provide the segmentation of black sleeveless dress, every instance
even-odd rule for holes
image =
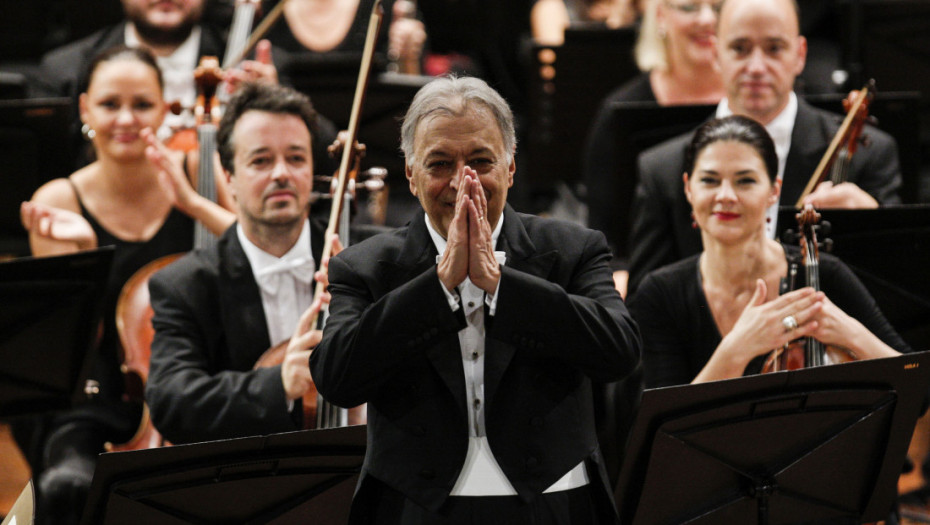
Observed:
[[[150,262],[168,255],[190,251],[193,246],[194,220],[173,208],[156,234],[150,240],[138,242],[120,239],[104,228],[85,207],[75,185],[71,183],[80,207],[81,214],[91,225],[98,239],[98,247],[115,246],[112,266],[107,284],[103,308],[103,333],[90,378],[100,382],[100,392],[98,402],[78,407],[76,416],[91,418],[113,429],[117,442],[127,430],[131,433],[138,422],[137,407],[127,406],[122,400],[124,392],[124,379],[120,370],[119,339],[115,322],[116,303],[124,284],[141,268]],[[98,405],[103,405],[107,408],[100,413]]]

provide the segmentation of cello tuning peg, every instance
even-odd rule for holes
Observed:
[[[386,178],[388,174],[388,170],[386,168],[378,166],[374,166],[364,171],[360,174],[360,178],[378,179],[382,180]]]
[[[829,253],[832,252],[833,246],[833,240],[831,239],[826,239],[821,243],[822,245],[822,250]]]
[[[830,235],[832,231],[832,226],[830,222],[825,220],[820,223],[818,227],[818,231],[821,236],[825,237]]]
[[[178,99],[169,103],[168,108],[171,113],[175,115],[180,115],[187,109]]]
[[[372,178],[367,180],[360,182],[361,186],[367,191],[372,193],[380,191],[385,188],[385,181],[381,178]]]
[[[795,244],[799,242],[800,237],[796,231],[792,229],[786,229],[782,234],[782,241],[787,244]]]
[[[100,391],[100,385],[98,381],[89,379],[85,381],[84,393],[88,399],[91,399],[98,395]]]

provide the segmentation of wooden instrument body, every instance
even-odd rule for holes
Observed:
[[[122,360],[121,370],[126,378],[127,391],[132,396],[142,400],[144,388],[148,378],[152,341],[155,333],[151,323],[153,315],[148,288],[149,279],[158,271],[180,258],[182,254],[173,254],[155,260],[142,267],[124,284],[117,302],[116,323],[121,346]],[[165,444],[164,440],[151,422],[148,406],[144,403],[142,418],[135,434],[126,443],[118,444],[107,443],[105,447],[108,452],[146,449],[158,447]]]
[[[816,366],[845,363],[856,360],[855,354],[847,349],[831,345],[825,345],[811,336],[790,341],[784,348],[775,349],[770,353],[763,366],[763,373],[788,370],[794,370]],[[819,260],[819,248],[817,232],[820,215],[808,204],[797,216],[800,233],[801,256],[804,264],[807,285],[820,291]]]

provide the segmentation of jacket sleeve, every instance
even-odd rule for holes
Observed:
[[[855,179],[851,181],[875,198],[883,206],[902,203],[899,193],[902,185],[902,177],[896,141],[889,135],[874,128],[868,128],[863,132],[870,137],[871,142],[868,147],[861,147],[853,157],[853,160],[858,166],[854,173]],[[856,163],[861,158],[862,164]]]
[[[598,381],[615,381],[627,376],[639,362],[641,345],[639,332],[614,285],[609,265],[610,253],[603,234],[587,230],[581,250],[572,260],[563,259],[570,255],[563,252],[561,264],[569,263],[572,268],[565,283],[558,283],[505,266],[502,271],[496,314],[490,321],[486,336],[514,346],[518,351],[531,352],[549,359],[562,361]]]
[[[215,309],[204,308],[209,291],[197,282],[205,279],[172,279],[160,272],[150,280],[149,287],[154,314],[153,323],[155,334],[151,349],[150,373],[146,387],[146,398],[155,426],[170,442],[184,443],[273,433],[299,429],[288,410],[279,366],[244,371],[218,370],[215,353],[227,352],[226,339]]]
[[[311,373],[318,390],[327,400],[339,406],[352,407],[367,402],[378,388],[389,380],[409,359],[423,354],[445,338],[457,338],[458,331],[465,326],[464,316],[451,311],[434,266],[401,285],[378,297],[374,296],[376,276],[364,276],[344,257],[337,256],[330,260],[329,273],[331,300],[323,339],[310,357]]]
[[[352,268],[350,260],[336,256],[330,263],[330,314],[321,344],[311,356],[311,370],[318,389],[328,399],[339,406],[352,406],[368,401],[373,392],[413,357],[436,351],[459,351],[458,333],[466,324],[462,313],[451,310],[433,266],[379,297],[374,297],[376,275],[365,276]],[[613,283],[608,264],[610,255],[602,234],[588,230],[581,253],[563,263],[572,268],[567,286],[503,266],[496,313],[488,322],[486,336],[512,346],[518,351],[533,352],[544,358],[560,360],[598,379],[613,380],[628,374],[638,361],[640,349],[639,335]]]
[[[640,156],[638,169],[639,179],[636,186],[631,209],[631,221],[630,244],[631,248],[628,296],[633,293],[640,282],[649,272],[676,261],[679,257],[676,251],[674,225],[672,221],[673,205],[665,197],[661,183],[666,180],[661,171],[668,168],[663,161],[662,156],[654,150],[649,150]]]

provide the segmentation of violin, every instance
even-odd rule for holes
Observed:
[[[142,267],[125,283],[117,300],[116,313],[116,324],[120,342],[122,358],[121,370],[126,377],[129,392],[141,399],[147,381],[154,331],[151,322],[153,316],[148,287],[149,279],[158,271],[180,258],[184,254],[173,254],[155,260]],[[216,201],[216,189],[213,157],[216,147],[216,109],[218,105],[216,91],[222,77],[216,57],[202,57],[200,66],[195,71],[195,81],[198,87],[197,108],[196,113],[200,122],[197,129],[200,153],[197,185],[198,193],[206,198]],[[143,415],[136,432],[128,442],[121,444],[105,443],[106,451],[138,450],[162,446],[165,442],[152,423],[147,405],[143,404]],[[216,236],[198,221],[195,225],[194,238],[195,250],[216,243]]]
[[[812,337],[805,337],[790,342],[782,348],[775,349],[770,353],[763,366],[762,373],[798,369],[849,362],[857,359],[854,353],[847,349],[832,345],[826,345]],[[820,291],[819,260],[819,247],[817,236],[821,215],[810,205],[806,205],[803,210],[796,215],[799,227],[799,239],[803,265],[805,270],[806,284],[816,291]],[[796,276],[791,272],[788,277],[793,282]],[[790,281],[788,289],[793,289],[795,283]]]
[[[857,92],[853,92],[842,102],[847,113],[844,120],[814,172],[794,206],[799,209],[803,206],[804,199],[822,182],[829,176],[834,185],[847,182],[850,163],[853,155],[856,151],[858,144],[866,138],[862,134],[863,126],[869,117],[868,112],[869,105],[874,98],[875,90],[875,80],[870,80],[868,84]]]
[[[332,241],[340,226],[345,198],[341,198],[353,184],[358,172],[361,148],[357,144],[359,119],[371,68],[376,40],[383,18],[383,8],[380,0],[376,0],[370,17],[367,35],[347,131],[344,137],[340,166],[333,182],[333,197],[329,220],[325,234],[321,260],[327,260],[332,254]],[[319,394],[315,387],[311,386],[302,398],[304,428],[329,428],[346,424],[361,424],[367,422],[367,410],[365,404],[346,411],[327,402]],[[255,364],[254,369],[279,365],[284,361],[288,341],[284,341],[262,354]],[[325,291],[323,283],[317,282],[313,297],[320,297]],[[308,324],[317,327],[317,319],[315,315]],[[343,236],[344,240],[348,241],[348,236]]]

